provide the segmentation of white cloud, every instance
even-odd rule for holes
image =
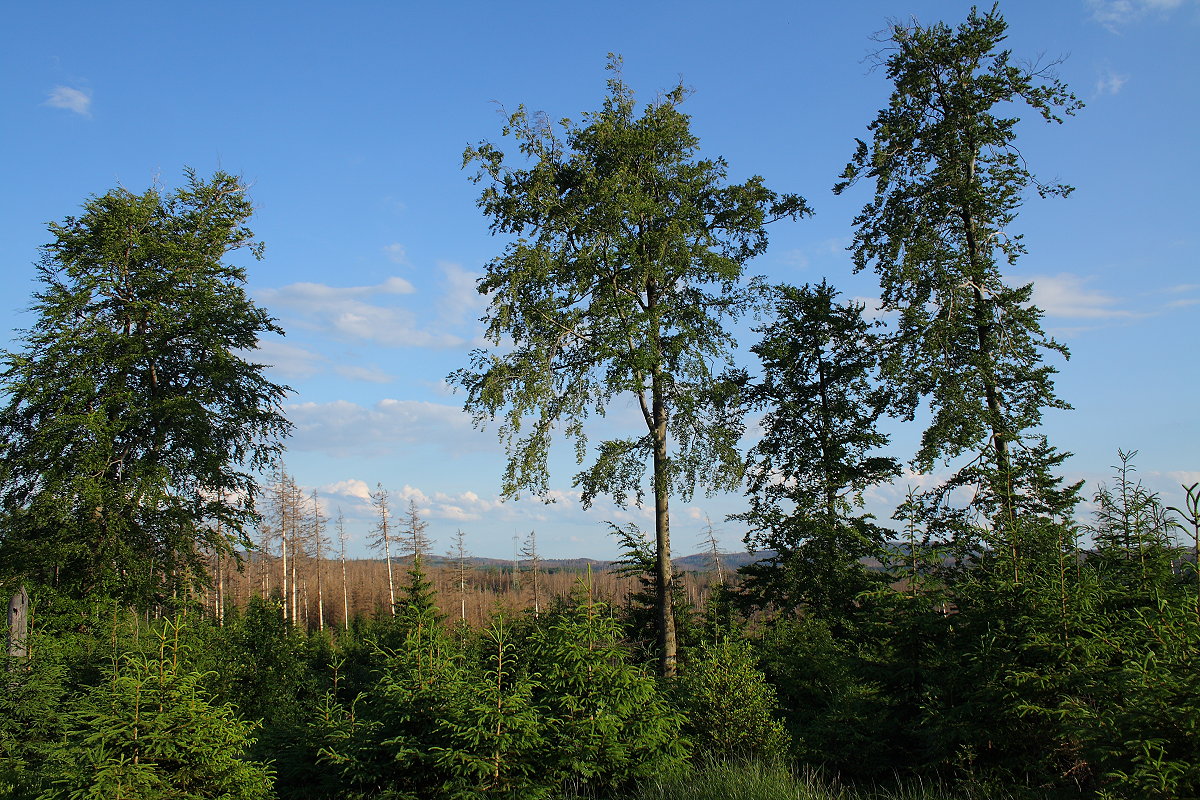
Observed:
[[[370,500],[371,489],[367,483],[359,479],[346,479],[322,486],[317,490],[322,494],[326,494],[354,498],[366,501]]]
[[[1172,471],[1166,473],[1167,477],[1177,482],[1182,486],[1191,486],[1200,482],[1200,471],[1190,470]]]
[[[1095,90],[1098,95],[1115,95],[1120,92],[1129,79],[1129,75],[1121,75],[1108,68],[1104,68],[1101,73],[1095,85]]]
[[[486,296],[480,294],[477,289],[478,273],[466,270],[456,263],[446,262],[439,262],[439,267],[443,273],[444,291],[439,303],[442,319],[446,324],[459,325],[466,321],[468,316],[476,321],[487,302]]]
[[[407,265],[408,261],[405,246],[399,243],[392,243],[383,247],[383,249],[389,260],[396,264]]]
[[[422,401],[384,399],[370,407],[343,400],[326,403],[306,402],[286,405],[285,414],[296,425],[288,445],[289,450],[322,452],[335,457],[385,455],[397,452],[403,445],[432,444],[452,452],[498,448],[495,437],[485,435],[474,429],[469,416],[458,407]]]
[[[321,371],[327,359],[321,355],[297,346],[289,344],[278,338],[259,339],[258,346],[255,350],[243,353],[244,357],[256,363],[263,363],[274,370],[286,380],[309,378]]]
[[[1032,302],[1050,316],[1077,319],[1100,319],[1131,318],[1137,316],[1134,312],[1119,308],[1117,299],[1101,292],[1088,288],[1087,284],[1091,279],[1068,273],[1062,273],[1052,276],[1039,276],[1031,279],[1034,284]]]
[[[453,347],[463,344],[462,337],[420,325],[414,313],[409,309],[392,305],[382,305],[368,300],[387,295],[408,295],[415,291],[413,285],[403,278],[394,276],[376,285],[366,286],[337,287],[311,282],[301,282],[277,288],[259,290],[256,294],[269,307],[291,312],[288,322],[305,328],[356,340],[363,340],[394,347]]]
[[[262,363],[285,380],[307,379],[330,368],[333,359],[326,356],[286,342],[278,338],[268,338],[259,341],[258,347],[251,351],[240,351],[241,356],[255,363]],[[346,379],[375,383],[392,383],[396,378],[375,366],[365,366],[345,364],[332,365],[332,371]]]
[[[381,384],[394,382],[395,377],[374,366],[344,365],[334,366],[334,371],[341,376],[349,379]]]
[[[1151,14],[1163,17],[1182,6],[1185,0],[1087,0],[1087,5],[1091,10],[1093,19],[1113,32],[1119,32],[1119,28],[1141,20]]]
[[[781,262],[789,267],[798,270],[802,270],[809,266],[810,260],[802,249],[797,248],[788,250],[782,252],[780,258]]]
[[[288,285],[278,289],[267,289],[261,291],[275,301],[296,308],[312,308],[380,294],[412,294],[415,290],[411,283],[399,276],[391,276],[378,285],[362,286],[338,287],[312,282],[301,282]]]
[[[43,104],[51,107],[64,109],[86,117],[90,117],[90,107],[92,100],[90,92],[64,86],[55,86]]]
[[[1162,290],[1163,293],[1170,295],[1182,295],[1193,294],[1200,290],[1200,284],[1180,284]],[[1167,302],[1165,307],[1168,309],[1186,308],[1195,305],[1200,304],[1200,297],[1178,297]]]

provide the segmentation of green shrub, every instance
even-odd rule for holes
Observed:
[[[719,759],[756,757],[767,761],[782,761],[789,748],[789,739],[778,717],[779,707],[775,692],[759,669],[754,652],[747,642],[726,638],[713,644],[704,643],[688,652],[676,688],[679,701],[686,714],[685,733],[700,754]]]
[[[561,783],[608,791],[625,788],[681,764],[686,754],[680,735],[682,716],[669,705],[656,680],[642,667],[631,663],[629,652],[621,645],[621,629],[605,605],[580,598],[576,605],[545,616],[533,636],[528,664],[537,671],[537,699],[547,714],[548,737],[541,767]]]
[[[231,704],[213,705],[202,685],[205,675],[181,668],[176,626],[169,622],[160,632],[158,652],[150,657],[139,653],[126,654],[108,671],[103,682],[85,693],[65,715],[66,736],[48,768],[52,788],[42,795],[43,800],[62,798],[98,800],[208,800],[262,800],[273,796],[271,773],[264,764],[242,759],[256,725],[240,720]]]

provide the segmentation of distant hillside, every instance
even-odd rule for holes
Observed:
[[[541,569],[548,571],[563,571],[584,572],[590,567],[593,571],[605,571],[615,566],[615,560],[600,560],[585,558],[573,559],[541,559]],[[698,553],[672,559],[677,570],[692,572],[707,572],[712,570],[712,557],[710,553]],[[745,565],[772,555],[774,551],[760,551],[753,554],[745,552],[721,553],[721,562],[724,569],[735,570]],[[478,557],[468,557],[467,562],[474,569],[505,569],[513,567],[513,559],[505,559]],[[432,556],[429,560],[430,566],[448,566],[454,563],[453,559],[442,556]],[[407,559],[393,559],[394,563],[407,563]],[[371,559],[379,561],[383,559]]]

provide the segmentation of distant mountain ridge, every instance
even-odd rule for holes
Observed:
[[[610,569],[617,564],[616,560],[602,560],[586,558],[560,559],[542,558],[539,563],[542,570],[585,571],[590,568],[597,571]],[[743,552],[719,554],[723,569],[736,570],[743,566],[773,556],[775,551],[765,550],[754,553]],[[672,559],[677,570],[691,572],[707,572],[713,570],[712,553],[697,553]],[[499,568],[511,568],[515,560],[472,556],[465,560],[473,568],[480,569]],[[456,563],[455,559],[437,554],[428,558],[429,566],[450,566]],[[393,558],[394,563],[408,563],[411,558]],[[528,559],[521,559],[520,564],[528,565]],[[376,558],[368,560],[379,561],[383,559]]]

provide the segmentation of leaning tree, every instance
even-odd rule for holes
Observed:
[[[1068,352],[1041,328],[1042,310],[1031,303],[1032,285],[1011,286],[1003,273],[1026,251],[1014,224],[1022,201],[1031,189],[1042,196],[1070,194],[1071,186],[1040,182],[1030,171],[1015,141],[1021,105],[1053,123],[1082,106],[1048,67],[1015,63],[1009,51],[1001,49],[1007,25],[995,7],[984,14],[975,9],[956,30],[942,22],[928,27],[893,25],[881,59],[894,88],[890,101],[871,124],[872,143],[861,141],[835,192],[865,178],[874,183],[874,196],[856,219],[853,255],[856,271],[872,267],[880,277],[882,310],[898,315],[895,344],[884,361],[884,373],[912,411],[924,397],[933,412],[914,462],[926,472],[939,462],[967,456],[969,460],[933,499],[944,500],[947,491],[961,485],[975,490],[972,508],[984,516],[1002,550],[1015,547],[1013,532],[1022,513],[1042,517],[1067,513],[1074,504],[1075,487],[1060,488],[1050,473],[1066,455],[1054,451],[1037,432],[1044,409],[1068,407],[1056,395],[1046,354]]]

